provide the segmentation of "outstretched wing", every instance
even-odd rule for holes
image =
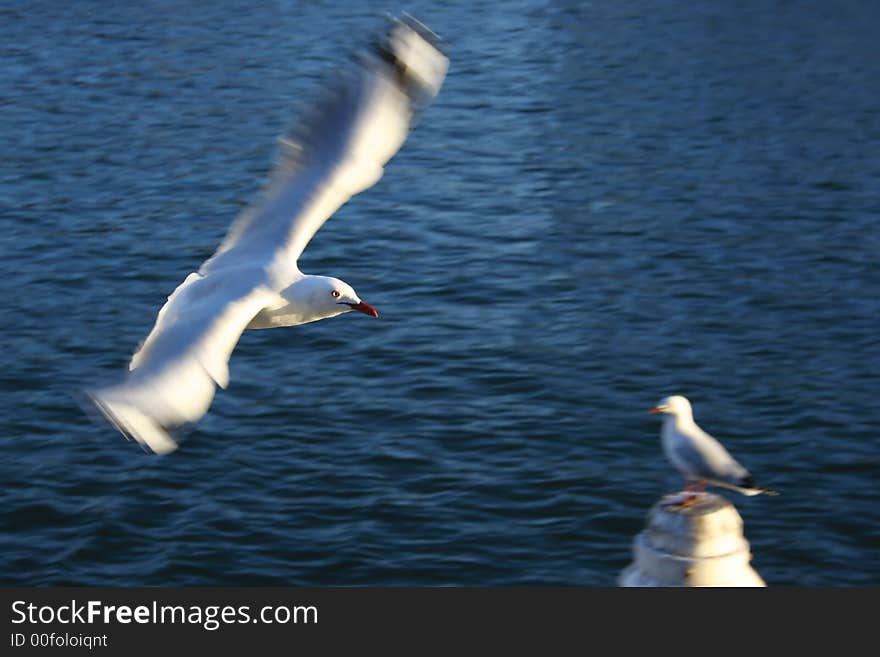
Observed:
[[[96,405],[119,430],[145,448],[157,453],[168,453],[178,447],[172,432],[181,426],[195,422],[207,411],[213,398],[216,384],[226,388],[229,380],[228,360],[242,332],[254,316],[263,308],[277,300],[277,295],[264,282],[265,274],[258,270],[244,271],[233,270],[204,277],[194,273],[170,298],[148,338],[132,359],[131,371],[123,383],[89,393]]]
[[[327,94],[293,131],[281,139],[277,163],[259,200],[236,220],[217,252],[201,267],[203,273],[247,254],[272,252],[273,271],[284,271],[294,265],[309,241],[331,215],[354,195],[370,187],[380,179],[385,165],[399,149],[408,135],[416,110],[437,93],[445,77],[449,60],[436,48],[434,34],[412,18],[394,22],[387,37],[372,50],[359,56],[353,70],[341,72]]]
[[[172,430],[198,420],[209,408],[217,384],[225,388],[228,382],[228,360],[243,330],[261,309],[279,303],[279,293],[300,275],[295,261],[325,220],[352,196],[372,185],[381,177],[384,165],[399,149],[408,134],[416,109],[439,91],[449,62],[436,47],[433,34],[412,18],[395,21],[388,35],[373,51],[361,55],[353,71],[342,73],[330,92],[295,132],[282,138],[279,159],[259,202],[244,212],[233,225],[217,252],[174,291],[159,313],[153,329],[131,359],[129,376],[123,383],[89,393],[99,409],[125,434],[156,453],[168,453],[177,447]]]

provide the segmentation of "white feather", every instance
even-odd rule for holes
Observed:
[[[652,411],[665,413],[661,433],[661,442],[664,452],[668,459],[688,481],[701,481],[732,489],[749,496],[764,493],[776,493],[753,483],[750,472],[735,459],[730,454],[720,442],[700,428],[693,419],[692,408],[688,399],[679,395],[664,398]]]
[[[409,132],[415,110],[440,89],[449,62],[430,41],[425,28],[413,20],[395,21],[387,40],[378,50],[361,56],[351,72],[341,72],[327,95],[294,132],[281,138],[278,161],[259,200],[236,220],[216,253],[177,287],[160,310],[153,328],[131,359],[127,378],[121,383],[89,393],[100,410],[125,434],[155,453],[168,453],[178,446],[170,431],[200,419],[211,405],[216,385],[226,388],[229,382],[228,360],[243,331],[249,327],[291,325],[332,316],[349,309],[312,306],[293,290],[302,292],[304,279],[321,279],[318,283],[337,280],[306,276],[299,271],[296,260],[325,221],[351,197],[375,184],[382,176],[386,162],[400,149]],[[338,281],[354,302],[359,302],[350,287]]]

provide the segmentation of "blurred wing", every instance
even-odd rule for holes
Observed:
[[[699,435],[687,440],[683,439],[677,440],[673,446],[674,454],[685,470],[696,478],[734,485],[738,485],[743,478],[748,477],[748,473],[745,468],[738,463],[716,439],[698,429]]]
[[[375,184],[381,177],[384,166],[399,149],[408,135],[415,110],[438,92],[445,76],[448,60],[433,44],[432,33],[412,19],[394,22],[387,38],[372,51],[361,55],[352,71],[342,72],[329,92],[305,118],[299,128],[281,139],[278,160],[259,201],[238,218],[216,253],[202,268],[203,274],[233,257],[237,258],[252,252],[273,254],[272,262],[283,269],[296,261],[310,240],[328,218],[351,197]]]
[[[225,387],[229,381],[228,360],[243,330],[260,310],[279,302],[277,291],[289,285],[299,273],[295,262],[316,231],[350,197],[371,186],[382,176],[384,164],[398,151],[408,134],[416,109],[437,93],[445,77],[448,61],[435,46],[433,34],[412,18],[395,21],[384,42],[359,58],[353,71],[341,74],[332,90],[295,132],[282,138],[278,162],[259,201],[236,220],[217,252],[175,290],[159,313],[152,331],[131,359],[129,376],[123,383],[90,393],[97,406],[120,430],[154,452],[165,453],[178,447],[170,431],[199,419],[211,405],[215,384]]]
[[[90,396],[101,411],[123,433],[156,453],[167,453],[176,449],[177,443],[170,433],[176,428],[196,421],[206,413],[214,396],[215,384],[225,388],[229,382],[228,360],[243,330],[261,309],[277,300],[277,295],[262,283],[265,274],[255,270],[251,272],[231,271],[204,276],[193,274],[177,289],[163,308],[151,333],[132,359],[131,370],[125,381],[118,385],[91,392]]]

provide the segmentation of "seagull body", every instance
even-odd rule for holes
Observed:
[[[178,445],[171,432],[204,416],[212,402],[216,384],[225,389],[229,382],[228,360],[244,329],[260,329],[305,324],[355,310],[377,318],[377,312],[360,298],[351,286],[336,278],[303,274],[297,266],[298,258],[323,223],[350,198],[381,179],[385,165],[406,140],[415,111],[437,94],[445,76],[449,60],[436,48],[436,35],[408,15],[393,24],[386,38],[374,49],[359,56],[353,71],[341,72],[329,94],[306,117],[297,133],[281,138],[279,158],[259,200],[240,215],[213,256],[179,285],[158,313],[154,327],[130,360],[129,371],[123,383],[88,392],[97,407],[125,435],[136,440],[147,452],[171,453]]]
[[[688,488],[695,484],[700,488],[707,483],[734,490],[748,496],[760,494],[776,494],[775,491],[756,485],[748,470],[735,460],[724,447],[713,437],[701,429],[694,421],[691,404],[688,399],[682,396],[673,396],[665,398],[648,412],[665,414],[661,431],[661,441],[664,452],[668,459],[685,478],[688,483]]]

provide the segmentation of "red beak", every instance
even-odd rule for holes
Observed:
[[[656,413],[661,412],[662,409],[659,407],[655,407],[653,408],[648,410],[648,413]]]
[[[352,309],[375,318],[378,318],[378,312],[370,305],[362,301],[359,304],[347,303]]]

